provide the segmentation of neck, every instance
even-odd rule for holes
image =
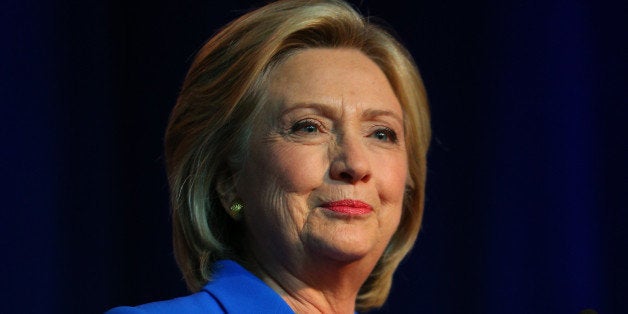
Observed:
[[[296,313],[355,313],[355,302],[360,288],[371,272],[376,261],[361,260],[349,263],[330,260],[317,259],[286,265],[275,261],[257,264],[254,271],[258,276],[280,295]]]

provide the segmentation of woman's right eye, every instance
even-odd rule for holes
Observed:
[[[310,134],[315,133],[320,131],[321,127],[320,123],[316,121],[307,119],[308,120],[302,120],[295,123],[293,125],[291,128],[292,133],[301,133]]]

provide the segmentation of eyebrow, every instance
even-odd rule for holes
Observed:
[[[288,108],[281,111],[281,117],[293,111],[303,109],[313,109],[320,112],[325,115],[332,116],[336,116],[338,112],[337,107],[324,104],[320,103],[297,103]],[[362,116],[368,119],[372,119],[379,116],[387,116],[392,118],[397,121],[400,125],[404,126],[403,118],[393,111],[376,109],[366,109],[362,114]]]
[[[333,116],[337,114],[337,109],[331,106],[325,104],[317,103],[296,103],[285,109],[281,111],[281,116],[284,116],[289,113],[296,110],[305,109],[314,109],[324,114],[329,116]]]
[[[396,113],[392,111],[387,110],[371,109],[367,109],[362,115],[370,119],[380,116],[387,116],[392,118],[395,120],[402,126],[404,125],[403,118]]]

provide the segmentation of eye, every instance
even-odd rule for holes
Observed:
[[[397,138],[396,132],[389,128],[380,128],[371,134],[371,136],[381,141],[388,142],[397,143],[398,139]]]
[[[302,133],[311,134],[319,132],[321,129],[321,124],[318,122],[314,120],[306,119],[307,120],[302,120],[295,123],[293,125],[291,128],[291,132],[294,133]]]

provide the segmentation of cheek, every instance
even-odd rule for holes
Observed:
[[[387,244],[397,230],[399,226],[403,210],[403,205],[408,173],[407,163],[405,158],[391,158],[387,166],[382,166],[378,168],[381,180],[378,183],[378,191],[382,206],[382,210],[379,216],[380,225],[382,229],[382,234],[386,239]]]
[[[265,146],[254,149],[245,164],[239,177],[238,188],[238,195],[254,213],[249,213],[259,218],[264,215],[274,216],[277,221],[299,221],[304,219],[299,217],[299,212],[307,208],[307,200],[309,193],[321,184],[324,176],[325,170],[324,160],[318,151],[309,147],[299,146],[289,143],[271,143]]]
[[[238,191],[248,209],[245,215],[246,224],[253,237],[257,239],[266,239],[277,245],[281,243],[291,243],[297,240],[300,231],[305,224],[309,192],[320,185],[324,172],[320,172],[322,158],[313,150],[295,148],[285,144],[274,143],[253,151],[245,164],[240,178]]]
[[[297,145],[290,143],[273,144],[266,152],[265,172],[276,178],[276,182],[282,190],[287,193],[302,194],[307,193],[319,186],[323,181],[327,167],[325,156],[320,148],[303,145]]]
[[[408,168],[407,157],[403,154],[394,154],[386,157],[382,156],[378,162],[374,169],[379,174],[375,175],[380,178],[378,181],[380,196],[384,202],[398,205],[400,207],[402,206],[406,185],[408,178]]]

